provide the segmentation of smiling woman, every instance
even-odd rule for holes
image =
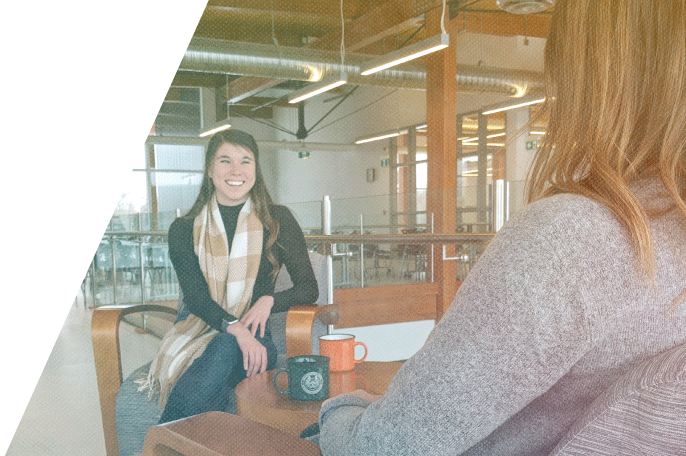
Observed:
[[[230,143],[223,143],[216,153],[210,171],[210,175],[215,188],[217,200],[220,204],[231,206],[235,206],[246,202],[250,191],[255,183],[255,156],[250,150],[242,146]]]
[[[286,311],[291,305],[315,303],[318,295],[318,288],[301,229],[288,209],[274,204],[267,190],[260,170],[258,149],[253,137],[245,132],[231,130],[221,132],[212,137],[206,151],[204,177],[197,200],[187,215],[174,220],[169,229],[169,256],[176,272],[183,296],[176,322],[163,340],[141,390],[160,393],[159,404],[162,423],[209,411],[227,409],[233,388],[243,379],[272,368],[276,362],[277,352],[266,324],[271,313]],[[281,266],[285,265],[293,283],[293,288],[275,293],[275,277]]]

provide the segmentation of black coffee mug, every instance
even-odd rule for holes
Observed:
[[[282,394],[288,394],[290,399],[298,401],[320,401],[329,398],[329,358],[324,356],[310,355],[292,357],[287,360],[287,367],[276,370],[273,377],[273,384],[277,391]],[[288,376],[288,390],[283,390],[278,387],[276,383],[276,378],[282,372],[286,372]]]

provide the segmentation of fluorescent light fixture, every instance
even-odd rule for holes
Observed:
[[[530,131],[529,135],[544,135],[547,133],[544,131]]]
[[[470,170],[462,173],[461,177],[478,177],[478,170]],[[492,168],[487,168],[487,177],[492,177]]]
[[[487,143],[486,145],[489,147],[502,147],[506,144],[502,143]],[[468,143],[463,145],[472,147],[476,147],[479,145],[476,143]]]
[[[445,48],[449,46],[449,35],[445,33],[441,33],[425,40],[397,50],[368,62],[360,67],[361,75],[369,75],[436,51]]]
[[[470,137],[467,139],[461,139],[463,143],[463,144],[467,144],[471,143],[478,142],[478,136],[474,136],[476,137]],[[501,133],[497,133],[485,136],[488,139],[494,138],[498,137],[505,136],[506,133],[502,132]]]
[[[327,91],[347,83],[347,73],[342,73],[325,78],[317,83],[311,84],[299,90],[292,92],[288,97],[288,102],[293,104]]]
[[[483,115],[487,115],[517,108],[541,103],[546,100],[544,98],[540,98],[524,102],[508,105],[501,107],[496,108],[482,112]]]
[[[204,137],[215,134],[216,133],[231,128],[231,124],[228,123],[228,119],[224,123],[219,125],[202,131],[199,135],[200,137]]]
[[[355,144],[361,144],[375,141],[399,136],[402,134],[407,134],[407,130],[400,130],[402,131],[397,131],[385,133],[382,133],[368,137],[364,137],[359,139],[355,141]]]

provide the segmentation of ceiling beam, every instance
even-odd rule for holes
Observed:
[[[373,43],[391,35],[390,29],[394,30],[396,34],[419,26],[424,21],[413,16],[413,9],[410,4],[412,2],[390,0],[385,3],[371,9],[350,24],[345,26],[345,49],[351,51],[358,50],[367,45]],[[323,50],[340,50],[342,30],[339,24],[338,29],[331,32],[312,43],[311,47]]]
[[[416,29],[422,25],[423,21],[419,18],[412,18],[382,30],[378,33],[367,38],[359,40],[358,42],[346,48],[352,53],[365,48],[375,43],[377,43],[387,38],[398,35],[412,29]]]
[[[284,14],[322,16],[331,16],[339,18],[341,11],[341,4],[340,0],[274,0],[270,1],[262,0],[209,0],[205,11],[211,13],[222,10],[227,11],[232,11],[236,13],[255,11],[266,12],[271,15],[272,7],[275,13]],[[353,18],[360,15],[372,5],[382,3],[386,0],[345,0],[343,4],[344,17],[349,18]]]

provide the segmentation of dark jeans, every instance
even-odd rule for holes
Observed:
[[[243,363],[242,353],[234,336],[226,333],[219,333],[210,342],[201,356],[193,362],[186,372],[181,376],[172,390],[160,419],[159,424],[210,411],[225,411],[233,390],[242,379],[246,378]],[[259,338],[259,330],[256,338],[267,349],[268,359],[268,370],[273,369],[277,359],[277,350],[271,339],[271,333],[267,330],[264,338]]]

